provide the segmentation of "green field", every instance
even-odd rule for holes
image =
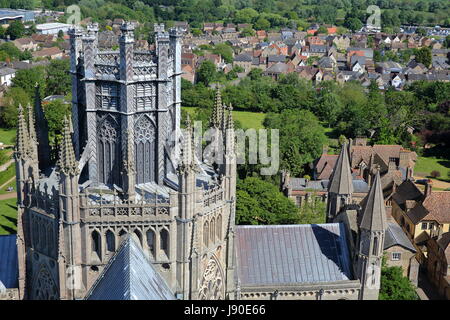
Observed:
[[[439,180],[446,181],[450,182],[450,178],[448,175],[450,171],[450,160],[441,158],[431,157],[418,157],[417,163],[416,163],[414,171],[415,171],[416,175],[420,175],[422,176],[429,177],[432,171],[437,171],[440,173],[440,177],[436,178]]]
[[[239,121],[244,129],[252,128],[256,129],[260,129],[264,128],[263,123],[265,117],[264,113],[251,112],[239,111],[233,111],[233,119]],[[183,107],[182,109],[189,113],[193,117],[196,111],[196,108],[190,107]]]
[[[17,209],[16,205],[17,199],[13,197],[12,199],[0,200],[0,235],[10,234],[12,233],[16,233],[17,227],[16,228],[17,222]]]
[[[13,162],[13,164],[9,166],[7,170],[0,172],[0,186],[7,182],[10,178],[14,177],[16,172],[15,169],[15,165]]]
[[[10,129],[0,128],[0,142],[10,145],[15,143],[16,130],[14,129]]]

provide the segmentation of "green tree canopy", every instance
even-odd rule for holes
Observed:
[[[293,176],[301,176],[305,171],[305,167],[321,155],[323,146],[327,140],[324,129],[320,124],[316,116],[311,112],[307,110],[286,110],[278,114],[271,113],[267,115],[263,125],[267,128],[279,129],[280,147],[281,167],[290,171]]]
[[[207,86],[216,79],[217,73],[216,67],[213,62],[210,61],[210,60],[206,60],[201,63],[200,67],[197,72],[197,80],[202,83],[206,86]]]
[[[56,59],[52,60],[47,68],[46,81],[47,95],[66,95],[70,92],[71,88],[71,78],[69,73],[70,61],[67,59]]]
[[[21,21],[17,20],[10,24],[5,33],[11,37],[11,40],[16,40],[14,39],[21,38],[25,33],[25,28]]]
[[[243,180],[239,180],[237,185],[236,224],[286,224],[297,223],[299,218],[298,213],[298,209],[293,202],[282,194],[275,185],[255,177],[249,177]]]
[[[407,277],[403,276],[403,272],[401,267],[387,267],[383,259],[383,264],[381,272],[381,282],[379,296],[379,300],[418,300],[417,294],[414,287],[410,281]]]

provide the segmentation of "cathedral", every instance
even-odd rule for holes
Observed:
[[[138,51],[134,45],[134,25],[123,23],[118,50],[101,51],[98,45],[98,26],[92,23],[85,31],[74,27],[70,32],[71,51],[72,103],[71,117],[65,119],[57,160],[53,163],[49,156],[48,127],[38,98],[33,109],[29,106],[27,118],[23,107],[19,108],[16,151],[18,206],[17,259],[19,299],[120,299],[306,299],[310,300],[377,299],[384,234],[386,227],[384,205],[379,174],[374,172],[374,181],[366,198],[359,208],[351,207],[352,187],[347,147],[342,148],[329,188],[328,224],[313,225],[235,226],[236,193],[236,162],[234,129],[231,108],[224,105],[217,89],[210,125],[217,134],[216,144],[222,148],[219,164],[199,160],[192,124],[187,118],[185,129],[181,130],[181,32],[176,29],[165,30],[163,25],[155,25],[155,51]],[[356,223],[348,218],[354,213]]]

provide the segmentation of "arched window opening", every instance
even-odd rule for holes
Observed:
[[[222,239],[222,218],[221,214],[219,214],[216,221],[216,235],[219,241],[220,240]]]
[[[127,231],[123,229],[119,232],[119,243],[123,243],[122,242],[124,239],[127,233]]]
[[[160,233],[160,248],[163,254],[164,253],[168,259],[169,257],[169,233],[166,229],[162,229]]]
[[[115,252],[115,237],[114,233],[110,230],[109,229],[106,233],[106,248],[109,253]]]
[[[155,154],[155,150],[156,146],[155,141],[155,126],[148,116],[144,115],[135,123],[135,152],[136,174],[136,184],[139,184],[147,182],[155,181],[156,177]]]
[[[133,235],[133,236],[138,243],[142,246],[142,236],[141,232],[137,229],[135,229]]]
[[[208,246],[209,230],[209,225],[207,221],[204,223],[203,230],[203,241],[205,246]]]
[[[94,230],[91,235],[91,245],[92,253],[95,254],[98,259],[101,259],[101,237],[99,232],[95,230]]]
[[[373,246],[373,250],[372,254],[375,255],[379,254],[378,253],[378,237],[375,237],[374,239]]]
[[[147,243],[148,248],[151,256],[154,258],[155,258],[155,244],[156,240],[155,238],[155,234],[153,230],[149,229],[146,233]]]
[[[215,221],[213,217],[210,223],[210,241],[214,243],[215,241]]]

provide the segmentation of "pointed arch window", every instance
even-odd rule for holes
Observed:
[[[127,233],[127,231],[123,229],[119,232],[119,243],[123,243],[122,242],[124,239]]]
[[[92,253],[93,253],[95,258],[101,259],[101,238],[100,234],[97,230],[93,230],[91,234],[91,247]]]
[[[155,257],[155,245],[156,241],[155,232],[151,229],[149,229],[146,233],[147,246],[149,250],[150,254],[154,259]]]
[[[139,244],[142,246],[142,236],[141,232],[137,229],[135,229],[133,235]]]
[[[109,229],[106,233],[106,248],[109,253],[115,252],[115,237],[114,233],[110,230]]]
[[[378,247],[379,243],[378,245],[379,239],[378,241],[378,236],[375,236],[374,238],[373,245],[373,249],[372,253],[373,255],[377,255],[378,253]]]
[[[204,223],[203,230],[203,242],[205,246],[208,246],[209,230],[209,225],[207,221]]]
[[[105,119],[103,119],[98,129],[98,159],[99,181],[107,185],[117,184],[120,185],[120,146],[118,145],[120,140],[120,129],[118,123],[112,116],[108,115]]]
[[[160,249],[164,255],[168,258],[169,258],[169,234],[168,230],[164,229],[162,229],[160,233]]]
[[[211,242],[215,242],[215,220],[216,219],[212,218],[210,224],[210,240]]]
[[[216,235],[219,241],[220,240],[222,239],[222,216],[223,215],[219,214],[216,221]]]
[[[155,181],[155,173],[156,169],[155,162],[155,155],[156,151],[155,142],[155,126],[152,121],[147,115],[142,115],[135,125],[135,152],[136,174],[136,183],[139,184],[147,182]]]

